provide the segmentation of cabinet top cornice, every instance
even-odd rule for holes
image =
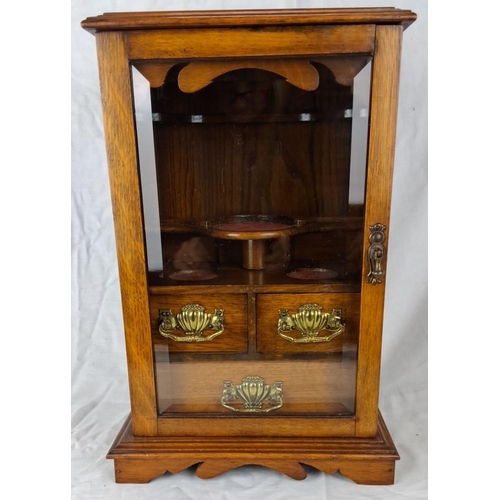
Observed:
[[[244,10],[188,11],[128,12],[105,13],[99,16],[86,18],[81,24],[83,28],[92,33],[103,31],[141,30],[182,28],[219,27],[239,27],[303,25],[346,24],[400,24],[405,28],[412,24],[417,18],[416,14],[409,10],[405,10],[389,7],[378,8],[296,9],[270,10]]]

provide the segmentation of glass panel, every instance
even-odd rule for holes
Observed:
[[[368,111],[371,65],[367,57],[331,58],[311,63],[320,78],[317,90],[305,90],[288,82],[283,75],[258,69],[238,69],[215,77],[213,82],[194,92],[184,92],[178,87],[182,72],[190,64],[176,64],[169,70],[164,84],[151,90],[151,104],[144,96],[143,88],[138,82],[145,79],[137,71],[133,72],[136,100],[139,152],[143,182],[145,217],[149,229],[148,252],[151,285],[170,286],[206,283],[215,284],[293,284],[299,282],[359,282],[361,265],[360,236],[363,227]],[[161,229],[162,267],[158,267],[158,217]],[[156,178],[150,174],[156,162]],[[154,150],[152,146],[151,122],[154,135]]]
[[[371,58],[363,56],[304,58],[244,62],[238,60],[140,63],[132,70],[144,211],[159,412],[164,415],[195,413],[233,416],[245,412],[278,415],[309,414],[342,416],[354,414],[365,199],[365,187],[371,75]]]
[[[371,82],[371,61],[355,76],[353,83],[352,131],[350,169],[349,205],[364,205],[367,153],[369,105]]]
[[[203,359],[171,359],[168,354],[156,348],[156,373],[159,391],[158,398],[159,413],[163,416],[173,416],[184,413],[199,413],[204,415],[231,416],[247,413],[278,416],[301,414],[348,416],[353,414],[354,408],[355,375],[356,365],[355,360],[339,356],[324,356],[320,358],[290,359],[262,359],[251,361],[240,359]]]
[[[143,207],[145,226],[145,232],[148,266],[149,271],[163,271],[159,212],[158,207],[158,195],[156,179],[156,166],[154,146],[150,92],[149,81],[139,73],[136,69],[132,67],[133,75],[133,83],[136,129],[137,139],[140,146],[138,150],[140,169],[141,187],[143,194]]]

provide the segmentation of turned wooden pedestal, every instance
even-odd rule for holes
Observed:
[[[296,438],[287,440],[282,438],[192,438],[133,437],[128,417],[106,458],[114,460],[116,483],[146,483],[168,472],[177,473],[197,464],[196,475],[202,479],[210,479],[232,469],[246,465],[259,465],[273,469],[297,480],[305,479],[307,475],[304,465],[311,466],[323,472],[332,474],[338,471],[347,478],[359,484],[374,485],[389,485],[394,483],[395,463],[399,456],[381,415],[379,414],[377,435],[373,438]]]

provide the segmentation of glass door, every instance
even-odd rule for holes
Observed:
[[[146,235],[151,313],[159,413],[165,418],[182,415],[221,416],[318,416],[353,417],[357,405],[355,400],[365,200],[365,189],[372,58],[364,56],[325,56],[301,58],[170,61],[139,63],[131,66]]]

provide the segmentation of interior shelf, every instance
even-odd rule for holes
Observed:
[[[234,266],[221,266],[215,271],[206,271],[213,274],[214,278],[203,280],[186,280],[172,279],[169,274],[163,272],[149,273],[149,293],[154,294],[162,294],[172,292],[189,292],[204,291],[216,287],[218,293],[253,293],[266,292],[273,293],[288,292],[292,286],[296,293],[305,292],[358,293],[361,288],[361,282],[359,276],[341,276],[339,263],[326,263],[319,263],[318,267],[311,268],[311,270],[332,270],[334,277],[327,279],[299,279],[288,276],[294,271],[284,270],[272,272],[264,270],[249,270]],[[288,269],[308,269],[293,265]]]
[[[271,239],[286,236],[291,236],[308,233],[350,229],[362,229],[364,222],[364,218],[359,216],[307,218],[299,218],[295,219],[283,216],[258,216],[241,215],[229,217],[218,217],[205,220],[197,219],[176,219],[162,220],[160,226],[162,233],[189,233],[193,232],[221,239],[242,240]],[[258,224],[262,224],[259,230]]]

